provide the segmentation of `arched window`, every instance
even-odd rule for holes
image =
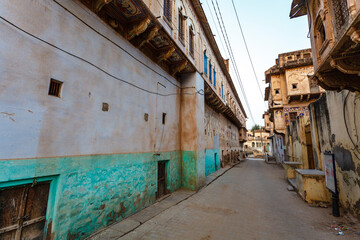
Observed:
[[[191,56],[194,57],[194,42],[195,44],[194,37],[195,37],[194,30],[192,25],[190,25],[189,30],[189,51]]]
[[[208,63],[206,62],[208,62],[208,58],[206,54],[206,49],[204,52],[204,72],[207,76],[208,73],[207,68]]]

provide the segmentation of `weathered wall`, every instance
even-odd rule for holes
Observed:
[[[271,139],[271,143],[270,141],[272,151],[272,155],[275,157],[277,163],[282,163],[285,161],[284,154],[284,143],[283,136],[279,134],[275,133]]]
[[[286,161],[302,163],[300,168],[307,169],[309,168],[308,152],[307,151],[306,143],[305,126],[310,124],[310,118],[307,116],[303,116],[296,119],[296,120],[291,122],[287,129],[285,137],[286,142],[286,146],[285,157]]]
[[[316,130],[316,142],[312,144],[316,152],[317,164],[320,169],[324,169],[322,158],[322,154],[326,151],[332,151],[335,155],[336,167],[336,171],[338,182],[338,188],[340,195],[340,201],[343,206],[356,216],[360,217],[360,159],[359,138],[356,136],[360,136],[360,97],[354,93],[350,93],[346,91],[339,92],[327,91],[327,97],[324,96],[319,100],[311,105],[312,128]]]
[[[4,1],[0,3],[0,15],[24,30],[99,67],[102,71],[82,60],[41,41],[0,20],[0,32],[6,33],[6,37],[0,37],[0,49],[2,56],[0,60],[1,89],[0,100],[0,167],[2,171],[0,178],[0,187],[10,186],[14,181],[35,178],[53,177],[52,187],[57,189],[51,192],[47,223],[55,239],[84,238],[99,228],[130,215],[154,202],[157,189],[157,161],[167,160],[168,191],[173,191],[181,187],[182,164],[181,160],[183,155],[180,146],[180,116],[181,90],[178,82],[91,13],[76,2],[65,0],[60,1],[84,22],[77,19],[54,1],[25,1],[15,0],[10,2]],[[48,95],[50,77],[64,82],[60,98]],[[155,93],[174,94],[166,97],[144,92],[106,74],[103,71]],[[109,112],[102,111],[102,102],[109,103]],[[166,113],[166,124],[162,123],[162,113]],[[107,37],[111,42],[94,31],[90,26]],[[126,49],[132,56],[120,49]],[[147,67],[135,59],[140,59]],[[148,113],[148,121],[144,119]],[[154,71],[166,77],[162,77]]]
[[[183,52],[184,52],[189,56],[191,56],[189,46],[190,25],[192,27],[195,34],[194,49],[194,57],[189,57],[189,60],[194,63],[198,71],[203,73],[204,78],[209,84],[217,95],[225,102],[225,100],[232,105],[233,110],[237,110],[236,114],[244,125],[245,123],[245,116],[240,109],[240,104],[235,99],[235,95],[228,82],[225,75],[222,71],[214,50],[207,38],[204,30],[201,26],[200,21],[189,0],[172,0],[171,3],[171,21],[164,20],[164,17],[158,18],[161,24],[168,33],[176,42]],[[157,1],[145,0],[144,2],[149,8],[155,16],[163,16],[163,9],[164,1],[162,0]],[[179,9],[181,9],[183,15],[187,16],[184,26],[184,43],[180,42],[179,37],[178,21]],[[216,87],[214,81],[209,79],[209,63],[211,63],[212,67],[216,72]],[[205,75],[204,66],[204,52],[205,50],[208,60],[208,73]],[[221,86],[223,86],[223,90],[221,92]]]
[[[196,73],[197,74],[189,74],[182,77],[182,86],[184,89],[181,98],[181,145],[183,165],[182,171],[183,183],[183,187],[189,188],[193,190],[199,189],[205,182],[205,159],[204,152],[205,146],[203,128],[204,130],[204,124],[203,120],[204,114],[204,96],[196,93],[197,89],[204,89],[204,83],[200,74]]]
[[[207,175],[211,173],[220,168],[220,166],[237,160],[236,159],[239,155],[242,150],[239,141],[239,131],[236,125],[235,125],[221,114],[216,112],[210,107],[205,104],[204,127],[205,140],[206,146],[205,151],[206,171]],[[215,158],[215,153],[216,155],[216,161]]]

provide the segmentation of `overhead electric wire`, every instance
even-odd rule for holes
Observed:
[[[255,122],[248,100],[246,96],[246,94],[244,88],[242,84],[241,78],[233,53],[231,46],[226,30],[222,17],[220,9],[217,3],[219,13],[221,20],[222,24],[221,25],[220,20],[214,3],[213,0],[211,0],[220,28],[230,57],[230,59],[234,67],[235,73],[242,93],[251,118],[253,122]]]
[[[233,0],[231,0],[232,2],[233,8],[235,12],[238,24],[244,43],[248,56],[250,61],[255,78],[261,95],[262,97],[263,100],[264,98],[264,96],[261,89],[260,85],[255,69],[250,52],[248,48],[247,42],[241,25],[236,8]],[[266,105],[264,101],[265,106],[266,108]]]
[[[120,78],[108,72],[87,60],[74,54],[55,45],[42,39],[27,31],[21,28],[20,27],[1,16],[0,17],[1,21],[2,20],[13,27],[26,34],[38,40],[39,41],[44,43],[62,52],[82,61],[88,64],[102,72],[107,75],[115,79],[131,86],[148,93],[156,95],[165,97],[168,96],[181,95],[181,93],[180,93],[162,94],[148,90],[135,84]],[[182,93],[183,94],[188,95],[192,95],[197,94],[204,95],[204,90],[200,89],[202,90],[198,90],[194,93]]]
[[[220,34],[218,28],[216,24],[216,22],[213,15],[211,8],[208,2],[209,1],[206,1],[211,17],[215,27],[217,33],[219,37],[220,42],[222,47],[223,52],[226,54],[226,50],[222,39],[220,36]]]

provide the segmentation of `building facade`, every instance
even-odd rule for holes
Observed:
[[[269,108],[268,112],[270,121],[274,123],[274,131],[281,133],[285,133],[286,126],[289,126],[290,122],[295,120],[297,116],[308,116],[309,114],[308,107],[309,103],[313,102],[326,92],[314,81],[309,77],[313,75],[313,70],[311,54],[311,49],[306,49],[297,51],[280,54],[276,60],[276,64],[265,72],[266,81],[269,85],[265,91],[265,101],[268,101]]]
[[[359,45],[360,39],[359,35],[360,17],[360,0],[294,0],[291,7],[290,17],[293,18],[307,15],[309,21],[310,35],[314,65],[314,74],[313,79],[326,90],[326,95],[310,105],[310,123],[315,169],[321,172],[325,171],[325,152],[334,154],[337,181],[340,203],[346,210],[359,217],[360,213],[360,153],[358,137],[360,133],[360,118],[357,113],[360,112],[360,100],[359,96],[360,84],[359,69],[360,55]],[[324,180],[323,187],[327,191]]]
[[[264,129],[266,128],[263,128],[259,130],[254,130],[254,133],[250,130],[247,131],[247,140],[244,144],[244,151],[248,153],[249,154],[254,154],[254,156],[263,156],[270,151],[270,141],[268,138],[271,134]]]
[[[63,0],[25,1],[15,0],[0,2],[0,31],[4,34],[0,41],[1,56],[0,61],[1,82],[0,107],[0,170],[0,218],[5,219],[0,227],[0,238],[7,239],[29,236],[40,238],[45,235],[47,239],[83,239],[98,229],[120,220],[154,203],[156,199],[181,187],[196,190],[203,186],[206,175],[218,169],[224,159],[241,150],[239,132],[246,127],[246,115],[202,9],[199,1],[83,0],[79,1]],[[32,214],[26,214],[27,206],[31,206]]]

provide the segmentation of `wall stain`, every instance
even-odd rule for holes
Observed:
[[[342,171],[354,171],[355,173],[355,167],[354,162],[352,158],[352,155],[350,151],[343,148],[344,147],[336,146],[334,149],[335,159]]]

